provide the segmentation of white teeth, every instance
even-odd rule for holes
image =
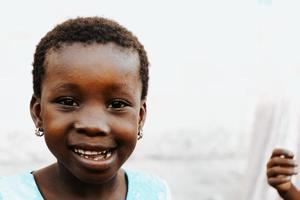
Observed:
[[[92,150],[91,155],[97,155],[99,153],[95,151],[93,151]]]
[[[105,157],[107,158],[111,156],[111,151],[109,151],[106,155]]]
[[[92,151],[86,150],[86,151],[84,150],[75,148],[74,151],[76,153],[77,153],[81,156],[87,159],[92,159],[96,161],[98,160],[105,159],[111,156],[112,154],[113,153],[109,150],[99,151]],[[93,157],[90,157],[91,156]]]
[[[78,149],[78,151],[80,154],[84,154],[84,151],[80,149]]]
[[[103,156],[98,156],[92,159],[96,161],[103,159],[105,157]]]

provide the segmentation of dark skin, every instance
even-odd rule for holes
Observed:
[[[120,168],[134,150],[137,140],[137,133],[143,125],[146,115],[146,101],[141,99],[142,85],[139,75],[139,59],[138,54],[130,49],[126,49],[112,43],[104,44],[90,44],[72,43],[74,44],[63,45],[59,50],[50,50],[47,54],[45,63],[46,71],[42,84],[41,97],[33,96],[30,105],[31,114],[36,126],[44,131],[45,140],[49,149],[57,159],[56,163],[33,173],[37,184],[42,194],[45,199],[94,199],[117,200],[126,198],[127,186],[124,171]],[[111,152],[99,157],[85,157],[76,153],[76,149],[93,152]]]
[[[292,152],[285,149],[274,149],[272,153],[271,157],[267,164],[267,177],[269,185],[270,185],[275,188],[281,197],[285,200],[300,200],[300,193],[295,187],[291,181],[292,176],[297,174],[297,165],[295,160],[293,160],[294,156]]]

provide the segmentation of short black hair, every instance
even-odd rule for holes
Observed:
[[[101,17],[79,17],[74,19],[70,19],[56,26],[42,38],[36,48],[34,56],[32,75],[33,75],[33,87],[34,95],[41,98],[41,88],[43,77],[45,73],[45,58],[49,50],[54,49],[59,49],[64,44],[71,44],[77,42],[85,44],[97,43],[104,44],[112,42],[122,47],[136,50],[139,56],[140,66],[140,76],[142,83],[142,92],[141,99],[145,99],[147,95],[149,75],[149,64],[147,54],[144,48],[135,35],[124,27],[113,20]]]

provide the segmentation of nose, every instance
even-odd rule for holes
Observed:
[[[107,117],[105,113],[105,112],[95,108],[91,108],[80,113],[77,121],[76,122],[74,126],[77,132],[91,136],[102,135],[108,135],[110,131],[110,128]]]

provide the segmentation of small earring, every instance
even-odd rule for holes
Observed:
[[[35,131],[35,135],[39,137],[43,136],[44,134],[43,130],[40,128],[36,128]]]
[[[142,139],[143,135],[143,131],[142,128],[139,128],[138,135],[137,141],[138,140]]]

